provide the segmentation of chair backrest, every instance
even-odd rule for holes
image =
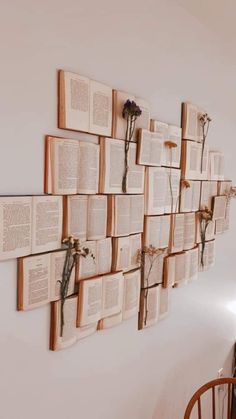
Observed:
[[[201,398],[202,395],[209,390],[211,390],[211,394],[212,416],[208,416],[209,419],[216,419],[216,395],[215,391],[216,387],[227,384],[227,419],[231,419],[232,399],[232,391],[233,387],[236,383],[236,378],[229,377],[231,378],[221,378],[213,380],[205,384],[197,390],[189,402],[185,412],[184,419],[190,419],[193,408],[197,404],[198,415],[198,419],[203,419],[202,415]]]

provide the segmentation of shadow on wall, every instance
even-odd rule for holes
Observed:
[[[171,371],[170,373],[162,383],[162,391],[159,392],[159,396],[156,402],[156,405],[152,419],[183,419],[186,407],[194,392],[205,383],[213,379],[217,378],[217,370],[210,376],[207,372],[207,368],[205,368],[206,372],[204,383],[201,378],[204,376],[204,366],[209,358],[209,353],[202,353],[201,359],[192,359],[190,364],[189,360],[179,363],[175,370]],[[223,368],[225,376],[232,376],[234,347],[233,345],[230,351],[221,365]],[[209,412],[209,406],[210,400],[206,394],[203,399],[203,415]],[[196,411],[194,409],[191,419],[197,419]],[[196,363],[198,366],[197,373],[193,376],[193,369],[196,370]],[[224,390],[220,396],[221,396],[220,400],[224,400]],[[222,404],[220,401],[219,409],[222,413]],[[194,369],[190,366],[195,364]],[[218,417],[221,419],[222,415]],[[209,417],[207,415],[203,417]]]

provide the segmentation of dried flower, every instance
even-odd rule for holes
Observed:
[[[230,191],[227,191],[225,195],[226,195],[227,199],[234,198],[236,198],[236,188],[235,186],[231,186],[229,190]]]
[[[202,125],[206,125],[206,124],[211,122],[212,120],[207,113],[202,113],[204,114],[200,114],[199,117],[199,121],[200,121]]]
[[[202,174],[203,166],[203,159],[205,144],[208,133],[209,127],[211,120],[211,119],[207,113],[203,113],[199,115],[199,119],[202,129],[202,145],[201,162],[201,172]]]
[[[176,148],[177,146],[177,144],[175,142],[168,140],[166,141],[164,142],[166,143],[164,143],[166,147],[171,148]]]
[[[132,140],[133,134],[134,132],[136,119],[141,115],[142,111],[138,105],[133,101],[130,101],[129,99],[125,102],[122,113],[123,118],[127,120],[126,135],[125,148],[124,169],[123,177],[122,182],[122,190],[125,194],[127,191],[127,177],[129,168],[128,165],[128,155],[129,151],[130,143]]]
[[[125,119],[127,119],[130,117],[136,117],[136,118],[140,116],[142,112],[139,106],[133,101],[130,101],[129,99],[125,102],[122,113],[122,117]]]
[[[186,188],[190,188],[191,187],[190,183],[186,180],[183,180],[182,182],[182,186],[184,186]]]
[[[201,245],[201,266],[204,267],[204,256],[206,237],[206,233],[209,223],[212,222],[213,214],[212,210],[210,210],[206,205],[204,208],[200,210],[199,215],[200,225]]]
[[[92,259],[95,260],[95,257],[89,248],[80,245],[79,239],[75,239],[71,236],[63,240],[63,243],[67,246],[67,250],[66,255],[64,266],[63,268],[62,279],[58,281],[60,284],[61,309],[61,319],[60,336],[63,336],[64,320],[64,306],[65,302],[68,292],[71,275],[74,267],[78,265],[80,257],[84,257],[91,256]]]

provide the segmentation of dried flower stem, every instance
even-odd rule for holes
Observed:
[[[64,306],[68,292],[71,276],[73,269],[78,266],[79,261],[80,257],[84,257],[91,256],[95,261],[95,258],[88,248],[84,247],[81,247],[78,239],[73,239],[73,237],[69,237],[69,239],[67,239],[63,242],[67,245],[67,249],[66,256],[64,266],[63,268],[62,279],[58,281],[60,284],[60,296],[61,300],[60,309],[60,337],[64,336],[63,335],[63,329],[65,324],[64,313]]]
[[[205,144],[209,129],[209,127],[211,120],[207,113],[203,114],[199,118],[202,129],[202,137],[203,135],[202,142],[201,159],[201,174],[203,170],[203,158],[204,154]]]
[[[127,122],[126,134],[125,147],[124,169],[124,170],[122,182],[122,190],[125,194],[127,191],[127,177],[129,168],[128,163],[128,157],[130,145],[130,143],[132,139],[135,127],[135,124],[136,118],[132,115],[128,117]]]

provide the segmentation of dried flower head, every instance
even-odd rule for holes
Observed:
[[[210,221],[212,220],[213,214],[212,210],[210,210],[206,205],[204,208],[200,210],[200,218],[201,220]]]
[[[164,143],[166,147],[171,148],[176,148],[177,146],[177,144],[175,142],[168,140],[166,141],[164,142],[166,143]]]
[[[182,184],[185,188],[190,188],[191,186],[189,182],[186,180],[184,180],[183,179]]]
[[[133,101],[130,101],[129,99],[125,102],[122,113],[122,117],[125,119],[127,119],[130,117],[136,117],[136,118],[140,116],[142,112],[142,111],[138,105]]]
[[[226,194],[227,198],[236,198],[236,188],[235,186],[231,186],[229,190]]]
[[[200,121],[202,125],[204,125],[211,122],[212,121],[208,114],[207,113],[203,113],[199,115],[199,121]]]

